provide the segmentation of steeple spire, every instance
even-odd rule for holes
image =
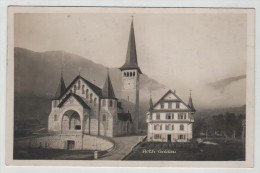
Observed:
[[[195,113],[196,111],[193,105],[191,94],[192,89],[191,91],[190,89],[190,96],[188,105],[192,111],[193,112]]]
[[[127,52],[126,57],[125,64],[120,68],[119,68],[121,71],[124,70],[137,69],[139,73],[141,73],[142,75],[142,73],[138,65],[136,49],[135,39],[134,28],[133,21],[133,17],[132,15],[132,20],[131,24],[129,37],[128,44]]]
[[[151,90],[150,91],[150,99],[149,106],[149,110],[150,112],[153,108],[153,103],[152,99]]]
[[[55,95],[53,99],[60,99],[58,98],[62,95],[66,88],[65,83],[63,77],[63,73],[61,73],[60,83],[59,84]]]
[[[112,99],[116,99],[113,88],[109,74],[109,70],[107,68],[107,76],[104,86],[102,90],[102,94],[103,98]]]

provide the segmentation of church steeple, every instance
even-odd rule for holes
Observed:
[[[151,92],[150,90],[150,97],[149,106],[149,110],[150,112],[153,108],[153,104]]]
[[[191,94],[191,89],[190,91],[190,96],[188,105],[192,111],[193,112],[195,113],[196,111],[193,105]]]
[[[109,70],[107,73],[107,77],[104,85],[102,91],[102,97],[108,99],[116,99],[113,88],[111,80],[109,74]]]
[[[140,74],[142,74],[142,73],[138,65],[136,49],[135,38],[134,30],[133,19],[132,20],[130,30],[129,38],[128,42],[128,46],[127,51],[125,63],[122,67],[118,68],[122,71],[123,70],[126,70],[137,69]]]
[[[61,73],[60,83],[59,84],[55,95],[53,99],[60,99],[58,98],[62,95],[66,88],[65,83],[63,78],[63,74]]]

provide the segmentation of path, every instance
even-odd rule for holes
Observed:
[[[129,136],[117,137],[113,138],[116,144],[114,145],[116,145],[115,149],[108,153],[102,156],[101,156],[100,160],[122,160],[122,158],[128,154],[131,151],[132,147],[136,145],[139,141],[139,139],[145,137],[141,135],[136,135],[138,136]]]

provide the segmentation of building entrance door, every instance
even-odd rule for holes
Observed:
[[[75,141],[69,140],[67,142],[67,149],[70,150],[74,149],[75,147]]]
[[[171,135],[168,135],[167,139],[168,137],[168,140],[166,141],[171,142]]]

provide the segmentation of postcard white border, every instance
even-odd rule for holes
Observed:
[[[2,133],[5,131],[3,121],[5,121],[5,117],[1,116],[1,151],[0,149],[1,155],[1,165],[4,163],[3,159],[4,157],[2,153],[6,152],[3,146],[4,145],[3,140],[3,135],[6,133]],[[159,163],[158,165],[158,161],[154,161],[155,163],[149,162],[149,165],[147,165],[144,163],[139,163],[141,162],[133,163],[136,161],[133,161],[130,165],[128,162],[126,166],[133,166],[132,164],[135,164],[135,166],[140,166],[145,167],[150,166],[151,164],[156,167],[161,166],[163,166]],[[245,1],[236,1],[237,4],[232,6],[232,3],[230,3],[231,7],[237,7],[239,3],[237,2],[240,2],[241,3],[243,7],[252,7],[256,8],[256,4],[258,3],[251,3],[255,1],[252,1],[247,4],[244,3]],[[5,82],[5,71],[1,70],[1,77],[3,76],[4,77],[0,79],[4,79],[4,80],[1,80],[1,86],[0,85],[1,96],[5,96],[5,85],[2,85]],[[6,35],[5,35],[7,31],[5,27],[5,29],[3,29],[2,24],[4,22],[1,22],[1,41],[1,45],[3,45],[2,43],[5,43],[3,38],[6,38]],[[118,166],[118,164],[114,165],[113,163],[109,163],[112,161],[103,161],[105,162],[97,161],[99,162],[97,166]],[[5,48],[6,50],[6,44],[5,46],[1,46],[1,62],[7,62],[2,58],[5,57],[6,57],[6,53]],[[259,88],[259,70],[257,70],[258,68],[255,69],[256,75],[255,85],[256,89],[258,85]],[[255,120],[256,134],[258,133],[259,135],[259,118],[256,116]],[[254,93],[248,93],[247,96],[251,97],[258,96],[259,94],[259,92],[257,88],[254,95]],[[56,166],[57,164],[52,161],[43,161],[42,163],[49,166],[55,164]],[[249,134],[254,134],[253,128],[247,128],[247,136],[248,138]],[[216,3],[215,2],[215,6],[228,7],[225,4],[222,0],[220,4]],[[204,161],[203,165],[204,163],[203,167],[207,167],[212,164],[212,162],[209,162],[205,163]],[[165,6],[172,6],[172,2],[166,1],[167,3],[166,2]],[[1,105],[5,105],[5,97],[4,99],[1,97]],[[257,135],[256,135],[255,144],[259,146],[259,139],[257,139]],[[74,165],[78,165],[78,161],[68,161],[70,162]],[[186,7],[199,7],[196,5],[191,5],[192,4],[189,0],[190,5],[188,6]],[[191,162],[184,161],[187,163],[189,163],[189,166],[193,167],[192,164],[196,162]],[[241,167],[246,166],[241,163],[240,165],[236,165],[235,167]],[[3,108],[0,113],[4,115],[5,115],[5,111]],[[156,6],[155,4],[156,4],[153,0],[150,6]],[[246,62],[249,64],[253,63],[254,59],[250,59],[250,62]],[[181,164],[179,161],[177,166],[183,167],[184,165]],[[65,1],[67,2],[66,5],[71,5],[71,1]],[[6,66],[1,64],[1,69],[5,69]],[[254,101],[253,101],[249,103],[249,105],[254,106]],[[256,57],[257,57],[259,50],[260,49],[256,49]],[[259,113],[259,109],[256,107],[256,114]],[[57,0],[56,2],[55,0],[56,4],[52,4],[55,5],[64,5],[60,3],[57,4]],[[31,162],[30,165],[38,165],[37,163],[33,164],[35,163]],[[178,1],[180,3],[178,3],[174,5],[179,6],[181,4],[183,4]],[[255,154],[259,151],[257,147],[255,150]],[[214,166],[215,168],[219,167],[219,165],[215,165],[215,167],[213,162],[213,168]],[[63,162],[57,165],[63,165],[64,165],[64,161],[60,161]],[[254,46],[253,40],[249,40],[250,44],[253,43]],[[1,12],[1,19],[3,19],[3,15],[2,11]],[[13,146],[8,142],[9,145],[5,146],[7,147],[8,150],[8,146]],[[140,2],[138,3],[140,7],[144,5],[142,3],[140,6]],[[259,38],[259,36],[256,32],[256,38]],[[253,143],[252,141],[251,149],[252,148],[254,148]],[[257,43],[256,41],[256,46],[259,46],[259,42]],[[256,58],[255,66],[257,66],[257,60]],[[256,100],[256,106],[259,101],[260,100]],[[259,160],[259,156],[255,155],[256,159],[258,158]],[[252,80],[254,80],[254,76],[251,76]],[[232,162],[227,163],[230,164],[232,168]],[[80,3],[76,5],[82,5],[82,0],[81,3]],[[252,122],[248,122],[246,123],[255,124]],[[259,28],[259,24],[258,23],[256,27]],[[7,95],[8,98],[13,95]],[[103,5],[108,6],[105,2]],[[162,6],[162,4],[158,5],[157,3],[157,7],[158,6]],[[7,169],[6,165],[4,170],[8,170]],[[209,5],[205,5],[203,6],[209,7]],[[258,12],[257,14],[256,12],[256,16],[259,16]],[[67,167],[68,166],[71,165],[66,163]],[[45,4],[39,3],[40,5],[44,5]],[[94,166],[92,165],[84,165],[87,166]],[[127,6],[131,5],[129,6],[133,5],[131,3]],[[125,4],[121,5],[122,6],[127,5]],[[256,19],[259,19],[259,17],[256,17]],[[8,87],[8,89],[13,89],[9,87]],[[254,154],[252,153],[246,153],[249,154]],[[3,9],[1,5],[1,11],[2,9]],[[6,15],[5,13],[4,17],[6,17]],[[1,166],[1,171],[3,167]],[[183,1],[186,2],[187,5],[187,1]],[[34,4],[32,3],[32,5],[36,5]],[[140,1],[142,2],[144,2],[145,1]],[[9,82],[10,80],[6,81]],[[214,6],[213,3],[212,6]],[[137,6],[139,6],[138,5],[134,5]],[[252,56],[254,56],[253,53]],[[251,110],[251,111],[255,112],[252,110]],[[17,165],[16,162],[15,165]],[[250,168],[252,166],[251,164]],[[187,168],[187,167],[188,166],[184,167]],[[65,167],[64,171],[66,169]],[[199,170],[200,172],[202,171],[200,170]],[[240,171],[238,170],[237,170],[238,172]],[[230,2],[232,1],[227,1]],[[27,5],[29,4],[24,4]],[[93,5],[96,6],[98,5]],[[5,11],[6,13],[6,8]],[[6,128],[9,129],[11,128]]]

